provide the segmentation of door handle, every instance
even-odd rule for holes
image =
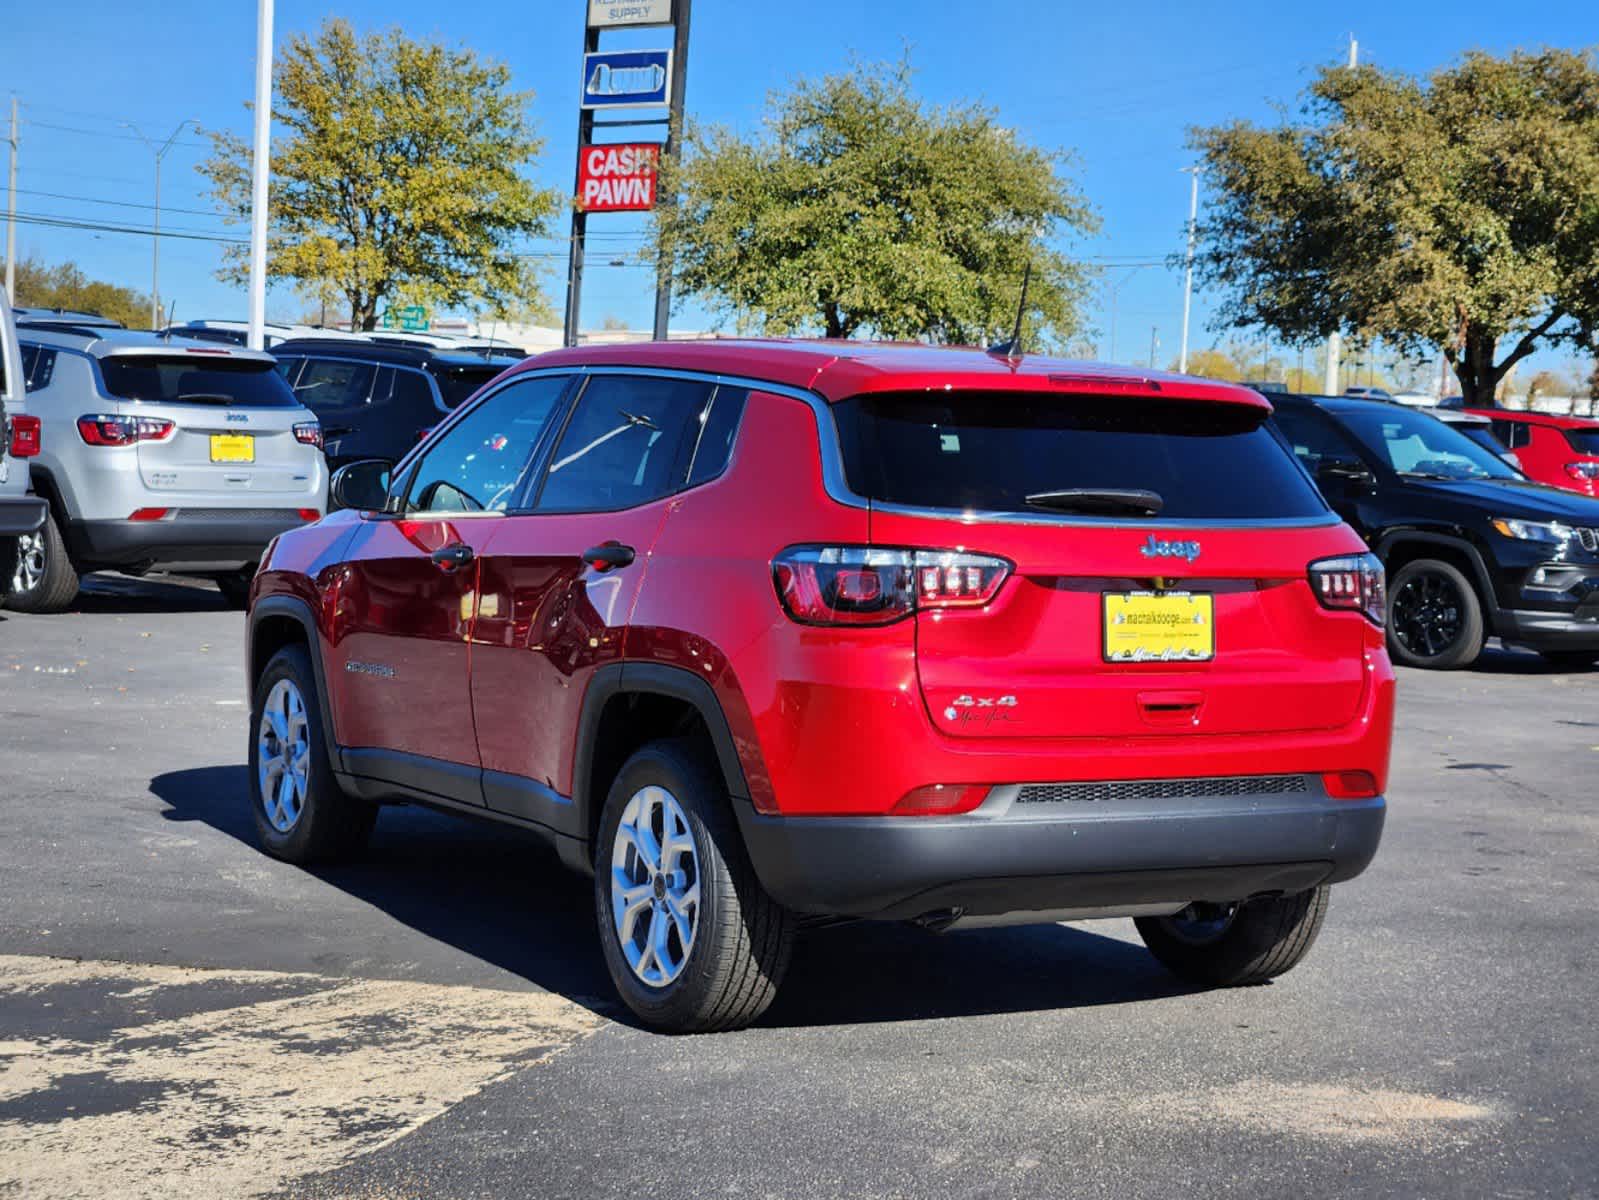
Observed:
[[[636,558],[635,552],[632,547],[611,541],[590,548],[583,553],[582,557],[584,562],[595,570],[601,572],[630,565]]]
[[[457,542],[442,547],[432,552],[431,561],[447,573],[452,572],[471,563],[474,559],[474,551],[470,545]]]

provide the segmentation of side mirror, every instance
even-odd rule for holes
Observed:
[[[1317,484],[1336,483],[1347,489],[1364,490],[1375,487],[1376,479],[1373,473],[1366,465],[1355,459],[1330,459],[1319,464],[1316,474]]]
[[[391,464],[383,460],[361,460],[341,467],[332,474],[329,486],[329,511],[344,509],[375,511],[384,509],[388,498]]]

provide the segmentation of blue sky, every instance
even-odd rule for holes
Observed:
[[[1185,129],[1235,118],[1271,119],[1274,105],[1293,102],[1317,65],[1343,58],[1352,32],[1364,61],[1420,73],[1450,61],[1466,50],[1599,44],[1599,9],[1584,0],[1525,6],[1471,0],[1365,0],[1322,6],[1251,2],[1142,4],[929,0],[695,0],[687,102],[693,118],[755,128],[768,92],[796,76],[840,69],[852,56],[879,61],[911,53],[919,92],[932,101],[979,100],[1033,143],[1075,153],[1075,176],[1103,219],[1100,234],[1077,249],[1107,264],[1090,313],[1103,357],[1112,357],[1110,292],[1115,284],[1116,359],[1147,362],[1152,329],[1164,364],[1177,353],[1182,277],[1163,268],[1119,265],[1160,260],[1180,247],[1187,203]],[[9,6],[0,43],[0,86],[22,102],[19,212],[149,227],[152,155],[121,122],[131,121],[162,142],[185,117],[246,132],[254,55],[254,0],[167,0],[147,6],[99,0]],[[335,8],[300,0],[277,0],[277,35],[313,29],[334,12],[363,27],[392,25],[469,46],[507,61],[517,86],[536,93],[534,112],[547,145],[537,175],[564,193],[571,188],[584,0],[481,0],[453,5],[417,0],[348,0]],[[23,225],[18,252],[75,260],[92,274],[149,289],[150,238]],[[182,317],[243,317],[244,294],[215,280],[217,249],[206,242],[168,239],[162,245],[162,293]],[[163,174],[163,226],[180,231],[219,231],[194,166],[205,154],[201,140],[186,132],[167,158]],[[651,272],[632,266],[596,266],[585,285],[583,323],[596,326],[608,314],[647,327],[654,297]],[[591,218],[601,260],[626,257],[639,244],[635,217]],[[547,289],[558,309],[562,298],[564,221],[558,239],[535,247],[551,255]],[[1227,337],[1205,327],[1211,305],[1199,294],[1192,344],[1202,347]],[[666,44],[667,30],[608,35],[605,46]],[[305,308],[294,292],[282,287],[269,295],[269,311],[289,317]],[[707,316],[690,305],[673,324],[705,328]]]

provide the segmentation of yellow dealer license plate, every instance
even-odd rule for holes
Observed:
[[[1175,592],[1104,593],[1103,597],[1104,659],[1108,662],[1137,662],[1208,661],[1215,655],[1213,595]]]
[[[254,461],[254,435],[226,434],[213,434],[210,438],[210,456],[212,462],[225,463],[249,463]]]

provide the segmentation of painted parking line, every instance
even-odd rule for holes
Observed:
[[[584,1037],[603,1022],[588,1010],[551,994],[251,971],[223,971],[0,955],[0,1181],[14,1181],[27,1197],[253,1195],[273,1190],[298,1176],[335,1167],[406,1134],[514,1069],[542,1061]]]

